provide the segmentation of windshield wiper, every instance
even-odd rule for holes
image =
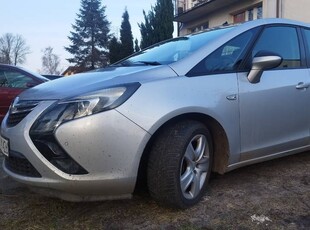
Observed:
[[[125,60],[125,61],[120,62],[116,64],[112,64],[108,66],[115,67],[125,67],[130,66],[133,64],[131,63],[130,62]]]
[[[162,64],[156,61],[139,61],[131,62],[127,60],[126,60],[124,61],[123,61],[119,63],[110,65],[110,67],[121,67],[134,66],[143,64],[145,65],[149,65],[153,66],[162,65]]]
[[[150,65],[157,66],[155,65],[160,65],[162,64],[156,61],[138,61],[135,63],[142,63],[146,65]]]

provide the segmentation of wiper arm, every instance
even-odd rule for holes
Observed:
[[[132,62],[125,60],[125,61],[115,64],[109,65],[112,67],[117,67],[124,66],[122,67],[133,66],[141,64],[139,63],[146,65],[151,65],[153,66],[162,65],[162,64],[156,61],[140,61]]]
[[[112,64],[108,66],[115,67],[125,67],[133,65],[132,64],[130,61],[126,60],[123,61],[116,64]]]
[[[160,65],[162,64],[156,61],[137,61],[138,63],[142,63],[146,65],[150,65],[157,66],[155,65]]]

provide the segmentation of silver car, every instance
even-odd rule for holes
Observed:
[[[4,171],[18,181],[36,187],[38,191],[69,200],[121,199],[130,197],[139,183],[145,181],[152,197],[160,203],[181,208],[186,208],[198,202],[205,192],[211,172],[224,173],[239,167],[310,149],[310,90],[310,28],[308,24],[278,19],[264,19],[233,26],[212,29],[206,32],[177,38],[157,44],[130,57],[104,69],[46,83],[24,92],[15,99],[1,126],[1,148],[5,156]]]

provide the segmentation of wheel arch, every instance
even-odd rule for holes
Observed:
[[[221,124],[217,120],[210,116],[205,114],[199,113],[186,113],[172,118],[161,125],[154,133],[148,142],[142,154],[139,164],[137,179],[137,187],[145,186],[146,182],[146,176],[147,164],[149,156],[150,149],[154,141],[164,128],[172,124],[179,122],[183,120],[193,120],[198,121],[204,124],[209,130],[211,134],[213,145],[213,151],[214,155],[213,162],[212,171],[221,174],[225,173],[229,160],[229,142],[225,131]]]

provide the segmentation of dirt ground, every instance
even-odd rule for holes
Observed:
[[[182,229],[186,230],[195,229],[310,229],[310,152],[305,152],[300,154],[250,166],[230,172],[222,176],[217,176],[211,179],[208,192],[202,201],[197,205],[187,210],[173,210],[158,206],[146,193],[138,194],[131,200],[112,201],[85,203],[72,203],[50,198],[44,197],[32,192],[22,185],[11,180],[0,170],[0,230],[11,229],[109,229]]]

